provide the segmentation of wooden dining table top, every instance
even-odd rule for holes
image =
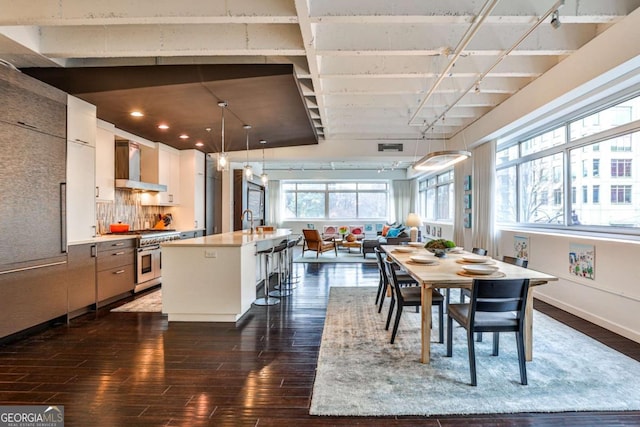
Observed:
[[[413,252],[408,253],[398,251],[397,248],[407,248],[407,246],[383,245],[382,249],[397,263],[414,278],[422,284],[435,285],[440,288],[453,287],[470,287],[474,278],[530,279],[531,285],[542,284],[551,281],[558,281],[557,277],[531,269],[521,267],[487,257],[487,263],[498,267],[498,274],[492,275],[471,275],[463,271],[463,265],[480,264],[464,262],[463,257],[478,256],[469,252],[449,253],[444,258],[438,258],[430,252],[423,248],[414,248]],[[416,255],[430,257],[437,262],[434,264],[422,264],[411,261],[411,257]]]

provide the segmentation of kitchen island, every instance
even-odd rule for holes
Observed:
[[[168,314],[168,321],[236,322],[249,308],[256,297],[256,273],[259,260],[256,252],[268,249],[289,237],[292,232],[288,229],[278,229],[273,232],[261,234],[239,231],[162,243],[162,299],[163,313]]]

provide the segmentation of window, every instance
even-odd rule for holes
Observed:
[[[600,159],[593,159],[592,162],[593,167],[592,176],[595,177],[599,177],[599,171]]]
[[[611,159],[611,177],[631,177],[631,159]]]
[[[631,150],[632,143],[630,135],[624,135],[611,141],[611,152],[630,152]]]
[[[615,232],[627,234],[640,234],[640,203],[634,200],[640,192],[640,95],[602,108],[595,107],[592,114],[574,118],[568,118],[564,125],[557,127],[551,133],[547,128],[518,140],[506,140],[500,143],[496,150],[496,221],[500,224],[516,223],[527,226],[544,224],[555,227],[589,227],[592,231]],[[601,197],[601,190],[609,193]],[[600,169],[601,163],[605,168],[603,173]]]
[[[421,215],[425,220],[435,221],[452,222],[454,214],[454,172],[451,170],[419,182],[419,195]]]
[[[284,204],[284,219],[291,219],[378,219],[386,219],[388,215],[388,185],[386,181],[353,182],[342,181],[328,182],[302,181],[297,182],[283,181],[282,187]]]

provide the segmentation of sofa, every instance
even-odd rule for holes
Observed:
[[[396,237],[385,237],[380,235],[373,239],[364,239],[362,242],[362,249],[363,257],[366,258],[366,253],[374,253],[375,248],[381,249],[380,248],[381,245],[399,245],[406,242],[410,242],[410,236]]]
[[[365,259],[367,253],[374,253],[375,248],[380,248],[381,245],[398,245],[410,241],[409,231],[407,227],[399,223],[385,224],[382,230],[374,239],[364,239],[362,243],[362,252]]]

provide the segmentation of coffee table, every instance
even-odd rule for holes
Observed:
[[[344,240],[337,242],[338,248],[347,248],[348,251],[351,252],[351,248],[355,248],[359,250],[357,253],[361,253],[362,251],[362,242],[360,241],[355,241],[351,242]]]

